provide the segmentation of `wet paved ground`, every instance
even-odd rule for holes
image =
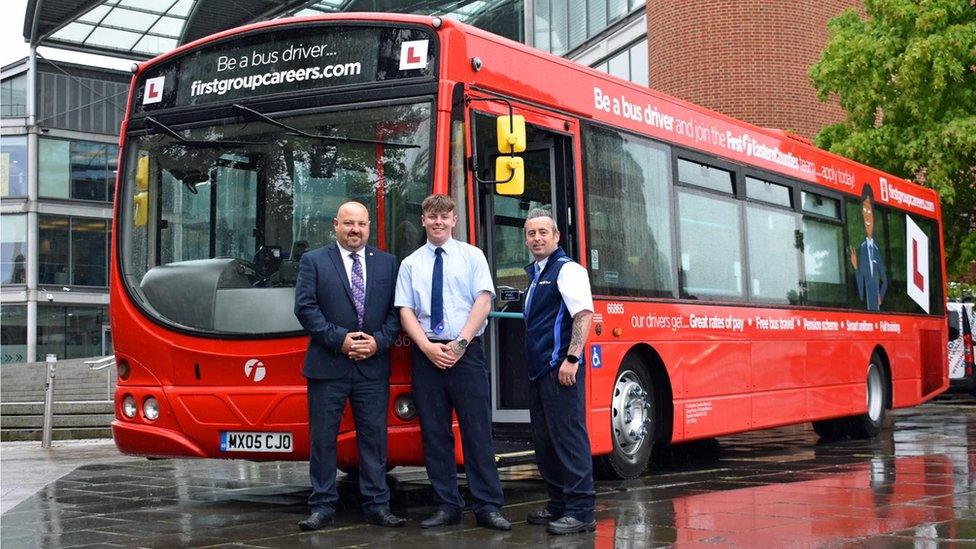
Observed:
[[[255,463],[234,461],[102,459],[77,468],[28,497],[0,517],[0,543],[4,547],[146,546],[303,547],[477,547],[484,549],[497,545],[571,547],[655,547],[675,544],[752,547],[976,547],[976,402],[968,397],[955,397],[894,413],[893,428],[873,441],[819,442],[809,426],[790,427],[676,447],[655,461],[651,474],[630,482],[597,482],[597,532],[558,538],[524,522],[525,513],[543,504],[546,490],[532,467],[503,470],[507,516],[516,521],[512,532],[502,533],[476,528],[469,512],[461,526],[422,532],[417,523],[431,512],[431,491],[421,470],[393,470],[393,510],[411,519],[406,527],[392,530],[363,525],[355,483],[345,481],[335,529],[311,533],[300,532],[295,524],[306,514],[305,501],[309,491],[306,463]],[[11,463],[5,450],[3,483],[10,485]]]

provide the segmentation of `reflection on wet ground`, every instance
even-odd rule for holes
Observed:
[[[544,503],[545,488],[532,466],[502,470],[507,502],[504,513],[516,522],[513,532],[499,533],[475,527],[470,513],[461,525],[433,531],[421,531],[417,523],[432,511],[432,494],[423,472],[415,469],[392,471],[393,510],[411,519],[407,527],[393,530],[363,525],[356,483],[346,480],[334,529],[304,534],[295,525],[306,514],[305,499],[309,491],[306,463],[179,460],[131,461],[83,466],[49,485],[2,516],[0,542],[5,547],[145,546],[328,547],[361,546],[487,547],[494,545],[576,547],[645,547],[692,544],[749,547],[899,547],[976,547],[976,401],[956,398],[894,413],[893,428],[874,441],[819,442],[807,424],[673,447],[655,460],[651,473],[635,481],[598,483],[597,531],[593,534],[555,538],[524,522],[525,514]]]

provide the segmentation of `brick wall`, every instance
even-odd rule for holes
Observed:
[[[792,2],[784,0],[705,0],[694,2],[678,0],[647,0],[650,83],[652,88],[763,127],[791,129],[803,136],[812,137],[825,125],[843,120],[844,114],[835,101],[829,104],[819,102],[808,76],[809,67],[817,61],[828,37],[826,23],[845,8],[861,6],[855,0],[823,0],[819,2]]]

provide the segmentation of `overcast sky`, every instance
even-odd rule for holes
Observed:
[[[0,20],[0,66],[4,66],[27,56],[29,52],[29,48],[23,37],[23,24],[28,0],[2,0],[4,13]],[[49,48],[39,48],[39,53],[45,58],[126,70],[131,66],[132,60],[124,60],[84,54]]]

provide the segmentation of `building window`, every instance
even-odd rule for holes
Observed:
[[[0,281],[4,284],[26,284],[27,240],[27,215],[19,215],[5,215],[0,218]]]
[[[25,362],[27,353],[27,338],[26,305],[1,305],[0,310],[0,358],[3,364]]]
[[[41,138],[39,145],[39,195],[44,197],[99,201],[112,201],[117,167],[118,149],[116,145],[94,142]]]
[[[5,136],[0,142],[0,197],[23,197],[28,195],[27,138],[24,134],[19,136]]]
[[[620,78],[645,86],[649,85],[647,38],[642,38],[641,40],[624,49],[617,51],[605,60],[593,65],[593,68]]]
[[[38,221],[39,244],[38,249],[38,284],[107,287],[107,275],[110,239],[110,227],[108,221],[103,219],[75,218],[52,216],[39,216]]]
[[[0,83],[0,118],[17,117],[22,117],[26,116],[26,98],[27,74],[24,73],[19,75],[9,78]]]
[[[584,43],[637,9],[645,4],[644,0],[532,0],[535,47],[559,55],[563,55]]]
[[[106,346],[102,339],[107,339],[106,329],[108,325],[107,307],[93,306],[77,306],[63,307],[38,305],[37,322],[37,358],[42,359],[48,354],[56,354],[59,360],[90,357],[102,355]]]

